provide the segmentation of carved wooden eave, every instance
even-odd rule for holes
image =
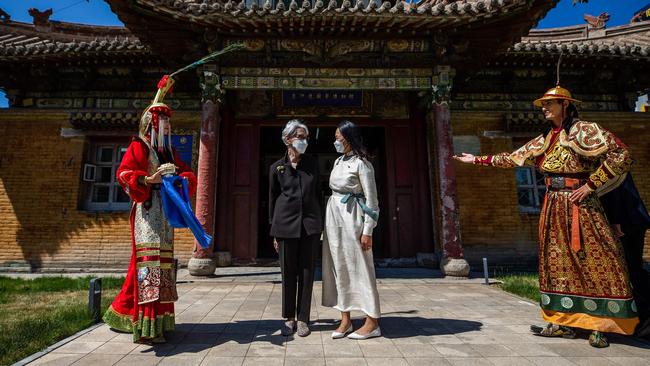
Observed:
[[[190,23],[206,27],[212,27],[225,34],[253,35],[266,34],[275,36],[282,35],[362,35],[366,34],[411,35],[425,35],[438,28],[471,23],[488,18],[496,18],[527,6],[530,1],[524,0],[486,0],[438,2],[426,1],[415,3],[363,0],[353,2],[349,0],[338,1],[331,0],[327,3],[321,0],[287,1],[278,1],[266,0],[262,5],[249,1],[184,0],[135,0],[135,6],[170,18],[181,19]],[[122,0],[109,0],[109,3],[125,2]]]
[[[422,39],[436,43],[437,53],[424,55],[431,66],[442,63],[474,62],[474,67],[496,52],[504,51],[523,35],[556,4],[558,0],[496,0],[424,1],[413,4],[402,1],[361,0],[357,1],[341,0],[336,1],[306,0],[301,3],[295,0],[256,2],[252,1],[182,0],[107,0],[112,9],[131,31],[151,47],[152,51],[180,64],[205,54],[209,49],[221,47],[224,38],[310,39],[317,40]]]

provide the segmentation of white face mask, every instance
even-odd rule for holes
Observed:
[[[339,140],[335,140],[334,145],[335,148],[337,153],[344,153],[345,149],[345,148],[344,144],[340,141]]]
[[[308,144],[307,140],[303,139],[295,139],[292,143],[292,145],[296,150],[299,154],[304,154],[308,146]]]

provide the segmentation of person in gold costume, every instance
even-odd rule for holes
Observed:
[[[479,156],[464,153],[453,158],[464,163],[502,168],[512,168],[525,165],[533,165],[544,174],[547,190],[540,215],[539,228],[539,281],[542,316],[548,324],[545,328],[534,326],[530,329],[537,335],[552,337],[575,337],[575,328],[590,330],[589,344],[595,347],[608,347],[608,342],[603,333],[633,334],[638,321],[636,306],[634,302],[622,246],[609,225],[596,192],[621,182],[632,163],[629,150],[614,134],[595,123],[579,119],[574,103],[578,103],[567,89],[560,87],[559,83],[534,102],[535,106],[540,107],[550,124],[547,130],[512,153],[506,152],[493,155]]]

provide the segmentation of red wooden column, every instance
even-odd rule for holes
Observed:
[[[221,91],[219,87],[219,79],[213,67],[205,66],[201,73],[202,103],[202,108],[199,153],[197,174],[198,184],[196,196],[196,216],[206,232],[214,237],[215,214],[215,199],[218,151],[218,136],[221,119],[219,114],[221,102]],[[206,276],[214,274],[217,264],[214,258],[214,238],[210,248],[204,249],[195,241],[192,256],[188,264],[188,268],[191,275],[200,276]]]
[[[460,227],[455,166],[452,157],[454,152],[453,145],[453,137],[450,114],[449,104],[451,84],[451,69],[447,67],[437,67],[437,78],[434,78],[433,95],[433,102],[431,108],[432,118],[435,128],[435,149],[437,157],[441,219],[440,236],[442,248],[441,270],[445,276],[460,277],[468,277],[470,269],[468,262],[464,259],[462,245],[460,237]]]

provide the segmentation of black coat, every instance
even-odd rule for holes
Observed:
[[[616,188],[600,198],[607,217],[610,224],[620,224],[621,230],[624,234],[620,239],[624,252],[627,264],[634,297],[637,307],[640,322],[635,329],[637,336],[650,337],[650,274],[643,267],[643,251],[645,243],[645,234],[650,224],[650,217],[629,172],[624,181]]]
[[[270,235],[276,238],[300,238],[302,226],[308,235],[318,234],[322,232],[321,189],[319,182],[319,170],[317,158],[303,154],[295,170],[292,166],[287,155],[281,159],[271,165],[269,173],[270,182],[269,187],[269,219],[271,226]]]
[[[633,181],[630,173],[628,173],[625,179],[618,187],[604,195],[600,199],[610,224],[621,224],[622,227],[637,227],[647,229],[650,225],[650,216]]]

